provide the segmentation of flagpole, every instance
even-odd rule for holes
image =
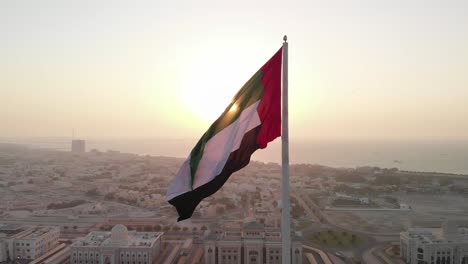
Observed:
[[[281,224],[282,236],[282,264],[290,264],[291,260],[291,244],[290,219],[289,176],[289,142],[288,119],[288,47],[287,36],[285,35],[283,39],[284,40],[282,50],[283,54],[282,73],[282,204],[282,220]]]

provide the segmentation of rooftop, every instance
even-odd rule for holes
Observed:
[[[428,244],[432,243],[436,244],[455,243],[468,243],[468,228],[457,228],[455,234],[446,234],[442,228],[411,228],[406,232],[401,233],[406,235],[411,238],[417,239],[423,244]]]
[[[264,229],[264,225],[260,223],[253,221],[252,222],[246,223],[243,228],[245,230],[262,230]]]
[[[116,234],[111,232],[99,231],[94,231],[90,233],[82,240],[77,241],[72,244],[72,248],[75,247],[121,247],[119,248],[126,247],[152,247],[157,240],[161,237],[163,233],[159,232],[144,232],[128,231],[127,233],[123,232],[116,236]],[[119,228],[119,231],[124,231]]]
[[[0,238],[10,237],[20,233],[26,229],[21,225],[15,224],[4,224],[0,223]]]
[[[35,227],[30,230],[31,231],[24,234],[16,238],[21,239],[35,239],[40,237],[47,233],[51,232],[52,231],[58,231],[60,230],[59,227],[39,226],[41,227]]]

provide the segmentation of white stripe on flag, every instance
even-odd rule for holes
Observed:
[[[193,189],[197,188],[207,183],[220,174],[223,169],[230,154],[239,148],[245,133],[261,124],[257,111],[257,107],[260,101],[257,102],[246,108],[241,114],[238,119],[212,137],[205,145],[203,156],[199,163],[194,182]],[[191,182],[190,161],[190,155],[182,165],[175,178],[169,188],[165,199],[168,201],[182,194],[192,190]]]
[[[260,101],[257,102],[243,110],[239,118],[234,122],[216,134],[206,143],[203,155],[198,167],[196,174],[195,173],[194,189],[213,180],[216,176],[220,174],[223,169],[230,154],[239,148],[245,133],[258,126],[262,123],[257,112],[257,107]]]

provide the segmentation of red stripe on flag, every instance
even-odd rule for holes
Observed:
[[[257,142],[261,148],[265,148],[269,142],[273,141],[277,137],[281,136],[281,76],[282,54],[282,47],[275,54],[261,69],[263,75],[262,80],[262,84],[264,88],[264,93],[257,109],[261,122],[261,129],[257,138]]]

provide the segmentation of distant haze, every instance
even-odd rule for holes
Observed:
[[[88,138],[198,138],[221,112],[238,89],[281,46],[283,34],[288,34],[290,42],[290,129],[292,138],[304,140],[343,139],[390,139],[459,140],[468,138],[468,73],[468,1],[405,0],[383,1],[370,0],[316,1],[124,1],[8,0],[0,2],[0,137],[69,137],[74,129],[79,137]]]
[[[468,165],[466,161],[468,156],[468,141],[423,141],[371,140],[298,140],[293,139],[290,143],[290,163],[305,163],[318,164],[335,167],[343,167],[352,168],[360,166],[378,166],[382,168],[398,168],[402,170],[454,173],[468,175]],[[143,155],[164,156],[186,158],[198,139],[194,138],[178,139],[127,139],[123,138],[115,139],[102,139],[94,138],[86,141],[87,152],[95,148],[101,151],[116,150],[125,153],[133,153]],[[54,149],[64,151],[70,151],[71,143],[69,138],[30,138],[26,139],[2,138],[3,142],[19,143],[34,148]],[[265,149],[256,151],[251,159],[259,161],[280,163],[281,155],[281,145],[280,140],[276,140]]]

